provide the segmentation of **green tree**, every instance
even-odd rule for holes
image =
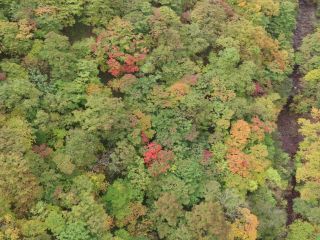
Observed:
[[[298,220],[291,224],[290,226],[288,235],[286,239],[289,240],[297,240],[302,239],[311,240],[316,239],[315,230],[315,229],[310,223],[301,221],[302,220]]]
[[[121,180],[117,180],[109,187],[107,192],[103,198],[106,204],[106,207],[115,218],[116,220],[116,224],[121,227],[124,223],[125,218],[129,215],[131,211],[130,208],[130,204],[136,201],[141,202],[142,200],[142,193],[127,181],[119,179]]]
[[[0,81],[0,107],[1,111],[10,112],[14,112],[28,118],[32,118],[34,114],[35,110],[39,104],[39,98],[41,95],[41,93],[36,87],[28,78],[26,70],[16,63],[4,61],[1,64],[1,68],[6,74],[8,78],[4,81]]]
[[[32,31],[34,30],[35,26],[30,23],[26,21],[22,21],[18,23],[16,22],[11,22],[0,19],[0,54],[17,55],[22,55],[26,53],[30,48],[32,44],[31,39],[33,35]]]
[[[0,189],[1,195],[5,197],[12,205],[13,210],[20,214],[26,213],[29,209],[41,195],[41,188],[35,176],[29,170],[27,161],[21,155],[16,153],[6,154],[1,153],[0,158]]]
[[[154,219],[154,223],[160,238],[165,238],[169,236],[175,231],[177,227],[179,222],[179,218],[181,218],[184,216],[184,212],[182,208],[182,206],[177,200],[174,194],[172,193],[164,193],[155,203],[155,212],[153,213],[152,218]]]
[[[103,150],[103,146],[95,135],[91,134],[87,134],[87,132],[79,129],[74,130],[70,131],[66,139],[65,153],[70,156],[71,161],[75,164],[76,168],[79,169],[87,168],[93,165],[97,161],[98,155]]]
[[[190,232],[194,238],[198,239],[205,238],[211,238],[224,239],[228,238],[230,227],[223,216],[223,212],[221,207],[218,203],[210,202],[203,202],[198,205],[194,206],[191,212],[186,213],[187,226],[190,230]]]
[[[123,103],[122,103],[121,99],[112,97],[111,90],[105,87],[98,92],[87,96],[87,102],[83,111],[78,110],[74,112],[75,119],[81,126],[85,130],[91,132],[96,132],[101,134],[105,137],[115,138],[119,132],[119,130],[123,129],[127,120],[127,119]]]
[[[301,199],[303,200],[310,201],[320,199],[319,190],[318,192],[319,186],[318,182],[320,166],[317,160],[320,152],[319,145],[319,141],[318,132],[320,128],[319,118],[320,116],[318,109],[313,109],[312,115],[314,122],[306,119],[300,119],[299,121],[301,125],[300,133],[304,136],[304,140],[300,144],[300,148],[297,157],[301,162],[298,166],[296,175],[298,183],[301,183],[302,186],[299,190],[301,194]]]

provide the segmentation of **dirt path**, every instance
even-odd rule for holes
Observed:
[[[295,165],[294,157],[298,149],[299,143],[302,139],[298,132],[299,127],[297,121],[300,116],[296,114],[290,110],[290,106],[293,100],[293,96],[300,91],[301,87],[300,82],[301,75],[299,71],[299,67],[300,66],[296,65],[292,74],[291,77],[293,83],[293,87],[290,95],[286,104],[283,108],[279,115],[277,124],[281,142],[283,150],[289,154],[290,158],[289,168],[292,172],[292,176],[289,183],[289,186],[286,193],[287,207],[287,225],[291,224],[297,217],[293,210],[293,200],[300,195],[295,189],[296,185],[296,178],[294,172]],[[297,19],[297,24],[296,29],[294,34],[293,45],[294,50],[297,51],[301,44],[304,37],[310,33],[312,33],[314,28],[313,24],[315,17],[315,11],[316,7],[312,4],[308,3],[308,0],[299,0],[299,11]]]

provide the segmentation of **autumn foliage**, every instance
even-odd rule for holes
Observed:
[[[257,228],[259,224],[258,218],[253,214],[251,213],[249,209],[245,208],[240,208],[242,209],[239,209],[240,214],[240,218],[236,220],[236,222],[232,224],[232,234],[233,239],[252,240],[258,239],[257,238]]]
[[[162,173],[165,173],[170,167],[170,163],[173,159],[174,156],[172,151],[164,150],[163,149],[161,145],[154,142],[152,142],[147,145],[146,150],[144,154],[144,161],[145,165],[149,168],[152,174],[156,176]]]
[[[236,149],[229,149],[228,156],[227,154],[228,164],[229,168],[232,173],[238,174],[243,177],[244,177],[248,176],[249,172],[249,156],[238,149],[234,148]]]
[[[269,154],[265,153],[264,154],[263,145],[259,144],[259,143],[264,140],[266,133],[270,133],[273,129],[271,123],[262,121],[256,116],[251,119],[251,124],[243,120],[239,120],[233,124],[230,131],[231,135],[229,140],[227,144],[229,146],[228,150],[227,159],[229,168],[231,172],[239,175],[243,177],[247,177],[250,175],[250,171],[257,172],[262,172],[260,171],[267,166],[258,160],[259,156],[256,156],[256,152],[260,152],[260,158],[265,158]]]
[[[139,63],[145,59],[147,54],[148,50],[145,45],[145,41],[143,39],[141,35],[133,33],[132,25],[128,22],[119,18],[115,18],[114,20],[110,22],[106,29],[99,34],[96,39],[95,43],[92,47],[92,50],[99,60],[101,67],[102,71],[108,71],[112,76],[117,77],[123,76],[125,74],[131,74],[135,73],[139,71]]]
[[[138,54],[132,55],[121,52],[118,47],[113,47],[112,50],[106,50],[107,52],[107,59],[106,63],[107,63],[109,69],[108,72],[112,75],[116,77],[118,77],[124,74],[126,74],[135,73],[139,71],[139,68],[137,64],[144,59],[146,55],[144,54]]]
[[[42,144],[38,146],[38,145],[33,146],[32,150],[36,153],[40,155],[43,158],[45,158],[49,156],[53,151],[52,149],[44,144]]]

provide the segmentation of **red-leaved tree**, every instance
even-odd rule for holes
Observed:
[[[116,77],[120,77],[126,74],[133,74],[139,71],[139,63],[144,60],[148,51],[147,47],[142,35],[134,33],[131,23],[127,21],[120,18],[115,18],[108,24],[107,28],[98,35],[95,43],[92,47],[93,52],[96,56],[100,66],[100,69],[105,72],[109,72],[112,76]]]
[[[163,150],[161,145],[154,142],[147,144],[146,150],[144,154],[144,162],[153,176],[156,176],[162,173],[165,173],[170,167],[170,161],[172,161],[174,157],[173,151]]]

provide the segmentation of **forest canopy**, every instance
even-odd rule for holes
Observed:
[[[318,92],[320,76],[320,60],[319,30],[306,37],[299,51],[294,52],[293,41],[299,5],[295,0],[66,0],[0,0],[0,239],[7,240],[149,240],[163,239],[168,240],[278,240],[317,240],[320,236],[320,138],[320,99]],[[292,81],[290,74],[298,68],[302,75],[303,89],[293,97],[292,111],[304,115],[299,121],[300,131],[304,138],[296,155],[291,157],[281,146],[277,124],[278,117],[291,95]],[[293,209],[299,217],[290,220],[288,194],[293,174],[296,178],[298,197],[294,199]]]

